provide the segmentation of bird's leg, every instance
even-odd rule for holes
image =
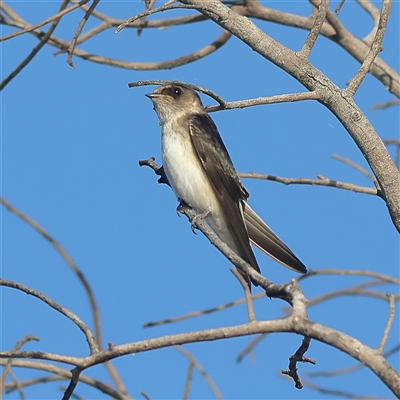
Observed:
[[[191,209],[191,207],[183,200],[179,198],[178,197],[179,204],[176,210],[177,215],[180,217],[180,214],[183,214],[185,209]]]
[[[190,220],[191,224],[191,228],[192,232],[196,234],[195,230],[197,221],[201,220],[201,221],[205,219],[211,212],[209,209],[204,212],[196,215]],[[192,209],[191,208],[184,200],[178,199],[180,202],[176,210],[176,211],[179,217],[182,212],[183,214],[186,208]]]
[[[202,213],[195,215],[193,219],[191,221],[191,229],[194,234],[196,234],[195,230],[196,228],[197,221],[201,220],[202,221],[212,212],[209,210],[207,210]]]

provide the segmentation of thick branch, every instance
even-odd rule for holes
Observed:
[[[392,221],[400,233],[400,175],[386,148],[369,121],[356,104],[351,96],[344,96],[345,92],[338,87],[305,59],[299,56],[294,52],[272,39],[262,31],[249,19],[236,13],[217,0],[184,0],[189,4],[198,6],[200,11],[205,14],[216,23],[236,36],[265,58],[292,76],[305,86],[309,91],[324,90],[324,95],[320,102],[328,108],[339,120],[352,137],[369,164],[377,179],[384,196]]]

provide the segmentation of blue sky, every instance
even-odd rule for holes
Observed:
[[[187,219],[176,215],[177,202],[169,187],[157,184],[157,178],[149,168],[139,168],[138,160],[153,156],[161,163],[158,119],[146,94],[154,87],[128,89],[129,82],[147,79],[176,79],[209,88],[229,100],[304,91],[300,84],[233,37],[223,48],[203,60],[169,71],[128,71],[95,64],[74,57],[75,69],[68,66],[65,55],[53,56],[55,49],[47,45],[2,92],[2,196],[41,225],[65,248],[92,285],[100,308],[104,341],[121,344],[164,335],[238,324],[248,320],[243,306],[183,322],[144,329],[144,323],[210,308],[242,297],[242,290],[229,271],[230,263],[200,234],[192,235]],[[399,240],[382,199],[332,188],[280,184],[273,182],[243,180],[251,195],[250,203],[305,264],[312,269],[334,268],[368,270],[399,277]],[[330,157],[336,153],[368,168],[361,154],[346,131],[328,110],[313,101],[219,112],[212,114],[238,172],[252,171],[286,177],[316,177],[317,173],[333,179],[372,187],[367,177]],[[267,336],[255,349],[253,356],[237,364],[235,359],[252,337],[185,346],[214,379],[224,398],[318,399],[324,396],[306,387],[300,391],[278,373],[287,367],[289,357],[302,342],[298,335],[280,334]],[[90,307],[79,282],[52,247],[28,225],[2,209],[2,277],[36,288],[79,315],[91,327]],[[22,337],[31,332],[41,339],[23,348],[85,357],[88,350],[82,333],[66,319],[36,299],[5,287],[2,291],[2,349],[10,349]],[[157,61],[181,56],[205,46],[220,35],[221,29],[209,22],[174,29],[147,30],[138,38],[135,31],[127,29],[116,35],[111,28],[82,46],[85,51],[133,61]],[[132,397],[139,398],[142,390],[153,399],[182,397],[188,361],[173,348],[118,358],[115,363]],[[349,334],[374,348],[379,344],[389,311],[386,301],[348,295],[309,309],[309,318]],[[368,75],[355,98],[382,138],[399,138],[399,108],[371,112],[371,106],[394,98],[374,77]],[[342,88],[355,73],[360,64],[339,47],[320,36],[311,56],[311,62]],[[331,389],[394,398],[372,373],[365,369],[333,379],[319,378],[313,382]],[[299,365],[300,376],[308,381],[307,373],[350,366],[356,363],[346,355],[313,340],[307,356],[317,360],[317,366]],[[25,35],[2,43],[2,74],[5,78],[38,42],[34,37]],[[360,277],[326,276],[305,280],[302,287],[308,298],[366,281]],[[399,70],[399,3],[395,1],[381,57],[394,68]],[[26,20],[34,24],[58,11],[58,2],[12,2],[8,2]],[[345,3],[339,18],[353,33],[362,37],[370,31],[370,21],[354,1]],[[258,25],[282,44],[298,51],[308,33],[263,22]],[[295,275],[259,252],[255,252],[264,275],[278,284],[289,280]],[[142,11],[143,2],[101,2],[98,10],[121,19]],[[279,318],[284,305],[281,301],[261,299],[254,303],[258,319]],[[28,399],[60,398],[59,383],[33,386],[25,391]],[[54,35],[69,41],[82,15],[79,11],[64,19]],[[272,2],[265,5],[307,16],[311,8],[308,2]],[[195,371],[190,398],[212,398],[212,392],[199,374]],[[106,397],[81,383],[75,392],[92,400]],[[399,343],[399,319],[397,313],[386,350]],[[99,379],[110,381],[102,365],[85,372]],[[13,369],[20,380],[44,374],[29,370]],[[375,290],[397,292],[397,287],[386,285]],[[398,370],[398,354],[388,360]],[[184,13],[177,12],[154,16],[159,19]],[[213,104],[212,100],[203,96],[204,104]],[[13,30],[2,27],[3,36]],[[92,19],[85,30],[96,24]],[[4,398],[17,398],[15,393]]]

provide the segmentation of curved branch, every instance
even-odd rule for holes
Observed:
[[[60,18],[54,20],[52,24],[44,35],[40,37],[40,41],[33,49],[27,57],[19,64],[15,70],[11,72],[9,76],[4,79],[0,84],[0,90],[4,89],[5,86],[16,76],[20,73],[25,66],[29,64],[29,63],[36,55],[41,49],[50,39],[54,31],[58,24],[61,20],[61,16]],[[68,0],[63,0],[60,7],[60,11],[64,10],[68,4]]]
[[[90,328],[75,314],[71,311],[64,307],[60,305],[50,298],[41,292],[39,292],[24,285],[16,282],[14,282],[0,278],[0,286],[8,287],[19,290],[29,295],[31,295],[37,298],[66,317],[74,323],[84,334],[88,342],[91,353],[95,353],[99,352],[99,348],[95,338]]]
[[[89,303],[91,308],[98,346],[101,348],[102,344],[102,335],[99,309],[92,289],[87,279],[67,252],[46,230],[35,221],[28,216],[17,209],[5,200],[4,198],[0,197],[0,201],[6,209],[21,219],[45,238],[51,244],[74,273],[77,276],[83,287],[89,300]]]
[[[2,42],[23,34],[29,32],[30,32],[43,26],[58,19],[80,7],[90,1],[91,0],[81,0],[81,1],[72,6],[71,7],[61,11],[54,15],[44,20],[39,23],[32,25],[28,27],[12,33],[8,35],[4,36],[0,38],[0,42]],[[6,10],[9,9],[6,5]]]
[[[233,34],[262,56],[292,76],[311,91],[320,90],[324,91],[324,95],[319,101],[334,114],[351,136],[369,164],[377,179],[394,225],[400,233],[400,175],[386,148],[369,121],[356,104],[351,96],[344,96],[342,90],[305,59],[300,57],[294,52],[272,39],[262,31],[248,18],[236,13],[217,0],[186,0],[189,4],[198,5],[201,12],[205,14],[216,23]],[[328,17],[331,12],[327,12]]]
[[[327,16],[329,23],[325,22],[322,27],[320,34],[326,37],[339,45],[359,62],[362,63],[369,51],[369,47],[367,43],[356,37],[342,25],[334,14],[328,9]],[[313,27],[314,20],[310,17],[305,17],[279,11],[265,7],[260,3],[252,0],[240,14],[252,18],[273,22],[292,27],[309,30]],[[387,89],[400,99],[400,77],[397,71],[384,62],[381,58],[377,57],[371,67],[369,72],[377,79],[384,84]],[[315,2],[316,6],[320,3]]]
[[[53,374],[60,379],[65,380],[69,380],[71,377],[71,371],[67,369],[63,368],[47,363],[36,361],[14,360],[13,361],[12,367],[26,368],[48,372]],[[79,381],[99,390],[103,393],[108,395],[114,399],[121,400],[127,400],[127,397],[118,391],[114,389],[108,384],[102,382],[91,377],[81,374],[79,377]],[[25,387],[37,383],[37,379],[33,379],[25,382],[22,382]],[[15,386],[17,385],[13,384],[7,383],[5,385],[8,390],[12,391]],[[0,365],[5,365],[6,360],[0,359]]]

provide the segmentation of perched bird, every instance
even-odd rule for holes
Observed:
[[[241,182],[215,124],[204,108],[198,94],[192,89],[182,84],[170,83],[159,86],[153,93],[146,94],[152,101],[162,127],[162,157],[164,170],[170,184],[178,200],[182,200],[200,214],[208,212],[205,219],[216,235],[244,260],[260,273],[260,270],[251,246],[250,242],[282,265],[300,273],[308,272],[306,267],[253,210],[247,203],[249,194]],[[245,275],[249,286],[251,280]]]

